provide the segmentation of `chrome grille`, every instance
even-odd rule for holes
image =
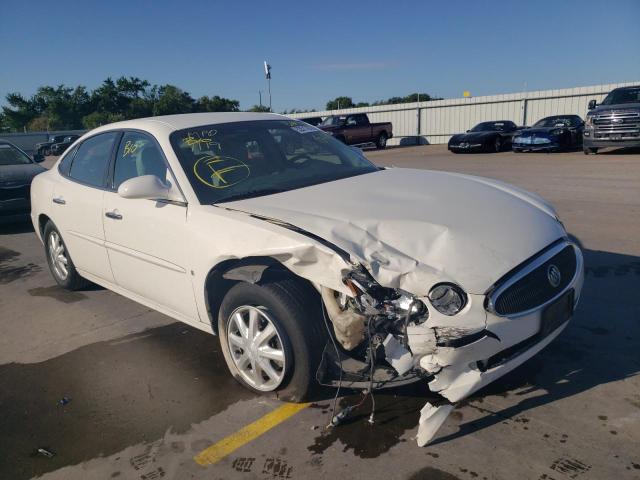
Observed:
[[[593,116],[593,123],[597,131],[602,132],[613,132],[620,133],[637,131],[640,127],[640,112],[634,111],[614,111]]]
[[[549,256],[547,251],[537,255],[501,279],[488,295],[488,309],[499,315],[516,315],[537,308],[553,299],[563,292],[571,282],[576,274],[577,264],[576,253],[572,245],[564,243],[560,245],[560,250],[556,252],[558,245],[554,250],[553,255]],[[560,280],[556,287],[552,285],[549,278],[549,270],[552,265],[556,266],[560,273]]]

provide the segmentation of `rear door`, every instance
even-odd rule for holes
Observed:
[[[86,272],[109,282],[114,282],[106,251],[102,211],[108,168],[119,133],[109,132],[90,137],[80,144],[78,148],[72,152],[73,158],[64,157],[64,168],[60,169],[61,176],[54,188],[53,197],[52,219],[62,236],[72,261],[81,274]]]
[[[165,182],[170,182],[174,189],[178,188],[160,147],[151,135],[138,131],[125,131],[116,152],[110,188],[104,194],[104,224],[107,250],[116,283],[130,292],[165,308],[184,319],[198,319],[188,263],[190,243],[187,232],[187,204],[143,199],[128,199],[118,196],[117,189],[124,181],[142,175],[155,175]]]

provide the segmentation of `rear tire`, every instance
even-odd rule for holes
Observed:
[[[77,290],[89,286],[90,282],[80,276],[75,267],[60,233],[50,220],[45,226],[43,235],[46,258],[52,275],[57,284],[68,290]]]
[[[218,331],[225,360],[231,373],[238,382],[248,389],[261,394],[276,392],[278,398],[288,401],[300,402],[308,398],[317,386],[316,373],[326,341],[327,335],[321,317],[320,300],[299,282],[291,278],[264,284],[238,283],[229,290],[222,301],[218,317]],[[269,323],[274,327],[275,333],[270,334],[270,344],[266,345],[259,334],[266,332]],[[243,338],[243,329],[251,333],[251,318],[252,312],[256,320],[255,335],[247,333]],[[237,328],[240,321],[244,321],[242,329]],[[265,351],[269,352],[270,357],[262,357]],[[317,307],[312,304],[316,299]]]
[[[387,140],[387,136],[385,132],[381,132],[377,138],[376,143],[376,148],[379,149],[384,149],[386,148]]]

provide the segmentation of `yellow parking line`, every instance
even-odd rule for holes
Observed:
[[[213,465],[237,449],[257,438],[271,429],[310,405],[310,403],[285,403],[284,405],[270,412],[259,419],[228,436],[207,448],[194,457],[195,461],[202,466]]]

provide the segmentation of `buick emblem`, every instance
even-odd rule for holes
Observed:
[[[558,267],[557,266],[552,264],[548,268],[547,273],[547,277],[550,284],[554,288],[559,286],[561,281],[561,273]]]

